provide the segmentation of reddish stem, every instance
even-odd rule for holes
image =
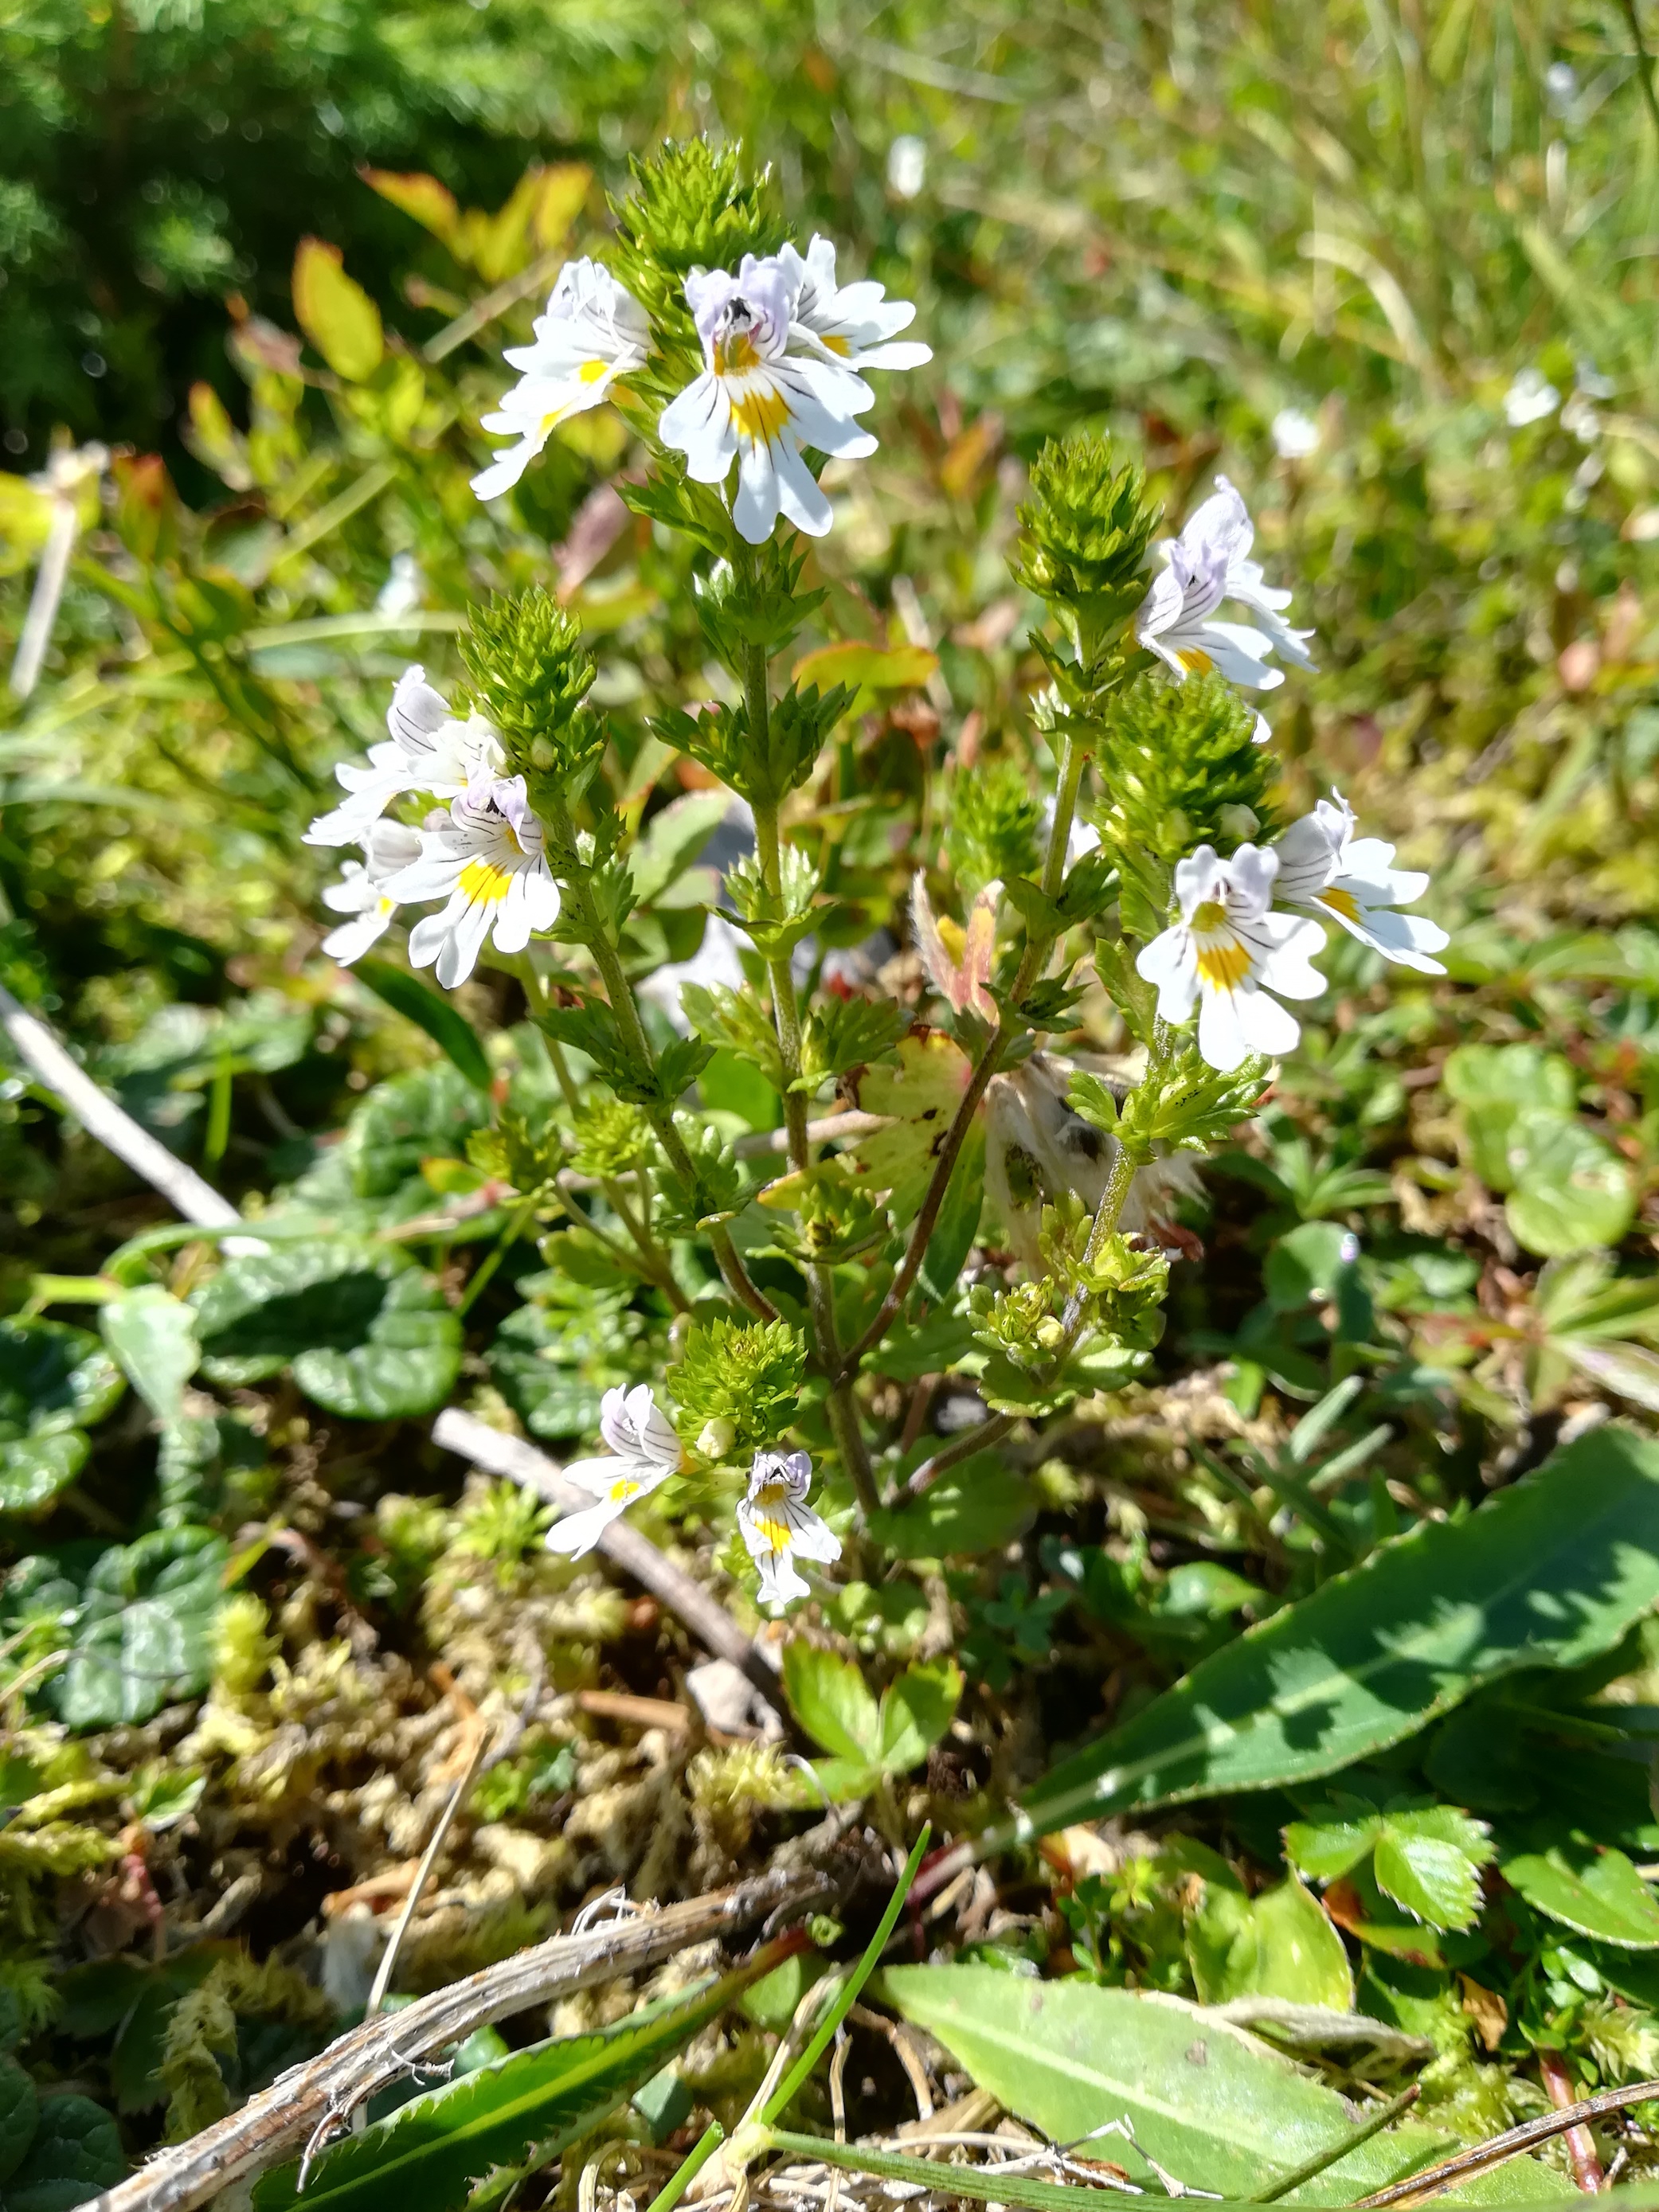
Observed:
[[[1606,2185],[1605,2173],[1589,2126],[1581,2123],[1566,2130],[1565,2138],[1577,2189],[1583,2193],[1600,2193]],[[1540,2075],[1553,2106],[1558,2110],[1567,2110],[1578,2101],[1577,2094],[1561,2053],[1544,2049],[1538,2053]]]

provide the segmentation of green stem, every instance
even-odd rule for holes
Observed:
[[[865,1518],[879,1509],[880,1500],[858,1417],[850,1376],[842,1370],[835,1312],[833,1279],[829,1266],[813,1261],[805,1267],[810,1322],[818,1364],[831,1379],[828,1411],[837,1448]],[[789,1159],[796,1174],[805,1174],[811,1164],[806,1097],[797,1086],[801,1070],[801,1031],[799,1003],[787,953],[768,957],[767,966],[783,1075],[783,1100]],[[762,801],[754,805],[757,854],[765,886],[775,899],[781,896],[781,860],[777,805]],[[767,711],[765,653],[757,647],[750,652],[749,672],[750,727],[764,729]]]
[[[535,1212],[540,1194],[533,1192],[512,1211],[497,1237],[495,1246],[474,1273],[456,1310],[459,1317],[465,1317],[497,1272],[509,1249]]]
[[[656,1061],[617,949],[605,936],[585,883],[573,874],[568,888],[585,927],[585,939],[594,956],[623,1045],[644,1076],[654,1072]],[[776,1310],[751,1281],[727,1230],[722,1225],[708,1231],[710,1243],[721,1273],[732,1294],[757,1318],[768,1322],[778,1319]],[[646,1107],[647,1115],[673,1168],[689,1187],[696,1188],[696,1169],[668,1106],[658,1099]]]
[[[1275,2203],[1341,2160],[1401,2116],[1419,2099],[1421,2086],[1414,2082],[1396,2097],[1376,2110],[1363,2124],[1267,2187],[1245,2201],[1251,2203]]]
[[[1079,2212],[1081,2197],[1108,2193],[1078,2185],[1060,2184],[992,2165],[945,2163],[787,2130],[771,2130],[768,2147],[793,2162],[818,2164],[912,2185],[934,2198],[960,2197],[1023,2208],[1021,2212]]]
[[[1659,133],[1659,94],[1655,88],[1652,60],[1648,52],[1641,28],[1637,0],[1622,0],[1623,9],[1631,30],[1638,59],[1638,74],[1647,106],[1656,131]]]
[[[1063,739],[1050,839],[1042,880],[1043,895],[1051,901],[1058,897],[1064,878],[1066,860],[1086,753],[1070,733]]]
[[[692,2150],[650,2204],[647,2212],[671,2212],[714,2152],[725,2140],[725,2131],[718,2120],[713,2120]]]

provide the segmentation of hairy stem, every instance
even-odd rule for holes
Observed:
[[[850,1380],[884,1335],[915,1282],[963,1143],[1011,1033],[1006,1017],[993,1032],[975,1065],[942,1145],[900,1265],[875,1316],[842,1362],[839,1379]],[[1068,736],[1064,743],[1055,805],[1042,879],[1045,896],[1055,897],[1063,879],[1066,851],[1086,751]],[[1047,959],[1054,941],[1051,935],[1030,933],[1010,995],[1012,1004],[1019,1005]]]
[[[853,1395],[851,1376],[842,1370],[835,1312],[832,1274],[827,1264],[812,1261],[806,1267],[810,1325],[818,1365],[831,1379],[828,1412],[839,1454],[854,1488],[860,1510],[866,1518],[880,1504]],[[801,1070],[801,1035],[799,1004],[788,954],[769,957],[767,965],[783,1073],[783,1099],[789,1159],[795,1173],[805,1173],[811,1164],[806,1097],[796,1086]],[[755,805],[757,848],[763,880],[769,893],[781,896],[781,859],[776,805],[766,803]],[[765,653],[758,647],[751,651],[749,674],[750,730],[763,729],[767,709]]]
[[[569,889],[586,929],[585,939],[594,955],[623,1042],[643,1076],[655,1071],[655,1058],[617,950],[605,937],[586,885],[573,876]],[[757,1317],[768,1322],[777,1319],[776,1310],[750,1279],[728,1231],[722,1224],[709,1231],[709,1239],[720,1271],[732,1293]],[[646,1105],[647,1115],[674,1170],[690,1187],[696,1188],[696,1169],[668,1105],[657,1099]]]

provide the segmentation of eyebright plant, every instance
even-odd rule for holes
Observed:
[[[884,991],[878,953],[846,946],[833,902],[834,846],[804,827],[858,695],[785,676],[793,643],[824,605],[805,543],[835,526],[829,464],[871,459],[869,373],[925,366],[910,308],[868,280],[842,283],[832,241],[781,239],[765,182],[702,144],[664,149],[617,208],[617,272],[587,258],[564,268],[487,430],[512,441],[472,483],[481,500],[507,496],[562,422],[606,403],[619,410],[651,461],[621,484],[629,505],[687,545],[690,620],[724,674],[720,695],[659,715],[654,734],[730,797],[726,822],[748,851],[727,865],[694,956],[643,975],[632,919],[651,878],[650,846],[592,693],[597,670],[572,613],[536,587],[476,607],[459,648],[470,689],[447,700],[415,666],[394,687],[385,741],[337,771],[343,798],[309,830],[312,843],[360,849],[324,896],[342,920],[327,947],[343,963],[360,958],[411,905],[408,957],[453,988],[487,963],[517,975],[557,1069],[565,1102],[538,1129],[515,1103],[472,1152],[536,1202],[582,1180],[588,1194],[547,1255],[646,1284],[678,1317],[649,1356],[657,1378],[607,1390],[599,1425],[606,1450],[566,1470],[597,1501],[553,1526],[551,1547],[580,1556],[632,1504],[667,1487],[660,1508],[730,1516],[726,1562],[775,1609],[799,1600],[851,1545],[863,1574],[890,1505],[1026,1420],[1145,1372],[1159,1338],[1170,1269],[1192,1246],[1174,1218],[1206,1158],[1248,1116],[1325,981],[1315,964],[1332,922],[1388,961],[1437,974],[1444,932],[1407,911],[1427,884],[1358,827],[1340,793],[1280,829],[1267,725],[1249,698],[1313,665],[1287,590],[1263,576],[1243,498],[1224,476],[1172,538],[1133,463],[1096,435],[1053,442],[1034,466],[1013,570],[1046,611],[1037,644],[1051,679],[1032,711],[1053,774],[1034,778],[1010,755],[953,767],[908,902],[922,1003]],[[883,1378],[955,1375],[982,1415],[949,1443],[907,1436]],[[780,1153],[732,1145],[732,1072],[781,1110]],[[1076,1048],[1091,965],[1109,1006],[1106,1057]]]

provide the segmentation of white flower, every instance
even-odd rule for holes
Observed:
[[[349,965],[368,951],[381,937],[398,911],[398,902],[384,888],[389,878],[420,857],[420,832],[398,823],[382,819],[371,824],[365,837],[365,860],[345,860],[339,880],[322,890],[323,902],[335,912],[353,917],[331,931],[322,943],[323,952],[342,964]]]
[[[394,619],[412,613],[421,607],[427,582],[415,556],[405,550],[393,555],[387,580],[375,598],[375,611]]]
[[[1506,422],[1513,428],[1522,428],[1551,414],[1560,403],[1560,392],[1537,368],[1528,368],[1517,372],[1504,397],[1503,409]]]
[[[503,359],[521,372],[520,381],[505,394],[499,410],[481,418],[483,429],[518,440],[471,481],[480,500],[494,499],[517,482],[560,422],[605,403],[616,380],[643,366],[650,349],[649,323],[643,309],[601,264],[584,258],[564,264],[544,314],[536,319],[534,344],[506,349]]]
[[[1260,565],[1249,558],[1254,531],[1242,498],[1226,477],[1218,476],[1215,492],[1194,512],[1177,539],[1162,541],[1156,549],[1166,564],[1154,578],[1135,621],[1138,641],[1164,661],[1178,678],[1213,667],[1229,679],[1249,688],[1267,690],[1283,683],[1283,672],[1269,665],[1266,655],[1275,650],[1297,666],[1313,668],[1305,641],[1313,632],[1293,629],[1283,617],[1292,594],[1267,585]],[[1226,599],[1243,605],[1256,617],[1261,627],[1215,619],[1216,611]]]
[[[547,1547],[578,1558],[594,1547],[606,1527],[639,1498],[653,1491],[679,1467],[680,1444],[672,1426],[657,1406],[649,1386],[641,1384],[626,1391],[618,1386],[605,1392],[602,1403],[599,1431],[616,1457],[597,1456],[568,1463],[562,1470],[565,1479],[596,1496],[599,1504],[561,1518],[546,1537]]]
[[[1430,956],[1449,944],[1448,933],[1433,921],[1395,911],[1422,896],[1430,880],[1426,873],[1394,868],[1395,846],[1376,839],[1356,839],[1354,812],[1340,794],[1334,792],[1331,799],[1319,801],[1313,813],[1292,823],[1272,848],[1279,860],[1274,890],[1277,903],[1297,907],[1323,919],[1334,919],[1350,934],[1393,963],[1428,974],[1444,974],[1443,963]]]
[[[712,483],[724,482],[736,458],[740,478],[732,512],[738,531],[751,544],[769,538],[780,511],[802,532],[821,537],[831,526],[830,505],[801,456],[803,445],[838,458],[860,458],[875,450],[876,441],[853,419],[873,404],[874,393],[850,368],[821,351],[789,352],[795,288],[778,258],[745,256],[738,272],[693,273],[685,279],[684,290],[703,343],[705,370],[664,410],[658,428],[663,444],[683,453],[692,480]]]
[[[438,982],[450,988],[471,976],[485,940],[492,935],[497,951],[509,954],[522,951],[535,931],[550,927],[560,912],[560,894],[547,865],[542,825],[526,806],[524,778],[497,780],[482,772],[434,827],[421,831],[421,855],[385,884],[387,895],[401,902],[446,898],[444,909],[417,922],[409,935],[409,957],[417,968],[434,963]]]
[[[898,198],[908,200],[916,198],[925,186],[927,167],[927,147],[923,139],[910,134],[903,134],[893,139],[889,150],[886,170],[888,185]]]
[[[1244,845],[1225,863],[1206,844],[1176,866],[1174,884],[1182,918],[1146,946],[1137,959],[1137,973],[1159,988],[1158,1014],[1167,1021],[1183,1024],[1200,1006],[1198,1039],[1200,1054],[1211,1066],[1229,1073],[1254,1051],[1278,1056],[1295,1047],[1300,1024],[1269,993],[1300,999],[1315,999],[1325,989],[1324,979],[1308,963],[1324,939],[1318,924],[1269,910],[1279,863],[1276,853]]]
[[[781,1607],[797,1598],[809,1595],[809,1585],[793,1566],[796,1557],[827,1563],[840,1558],[842,1545],[819,1515],[805,1504],[812,1471],[808,1453],[759,1452],[754,1462],[748,1492],[737,1508],[737,1522],[745,1546],[760,1571],[762,1601]]]
[[[1285,407],[1275,415],[1270,427],[1270,433],[1276,453],[1283,459],[1299,459],[1307,458],[1318,449],[1321,441],[1320,428],[1316,419],[1305,411],[1293,407]]]
[[[886,301],[883,285],[868,279],[840,287],[836,277],[836,246],[822,236],[815,234],[804,258],[790,245],[784,245],[776,258],[796,292],[792,317],[792,334],[855,368],[908,369],[932,360],[932,349],[918,341],[890,342],[913,321],[916,309],[909,301]]]
[[[398,681],[386,715],[390,738],[370,748],[366,766],[343,763],[336,768],[336,779],[349,795],[337,808],[313,820],[303,842],[325,848],[362,842],[393,799],[416,792],[449,799],[463,794],[477,772],[496,773],[504,763],[496,732],[482,717],[474,715],[464,723],[453,717],[442,696],[427,683],[423,668],[415,664]]]

